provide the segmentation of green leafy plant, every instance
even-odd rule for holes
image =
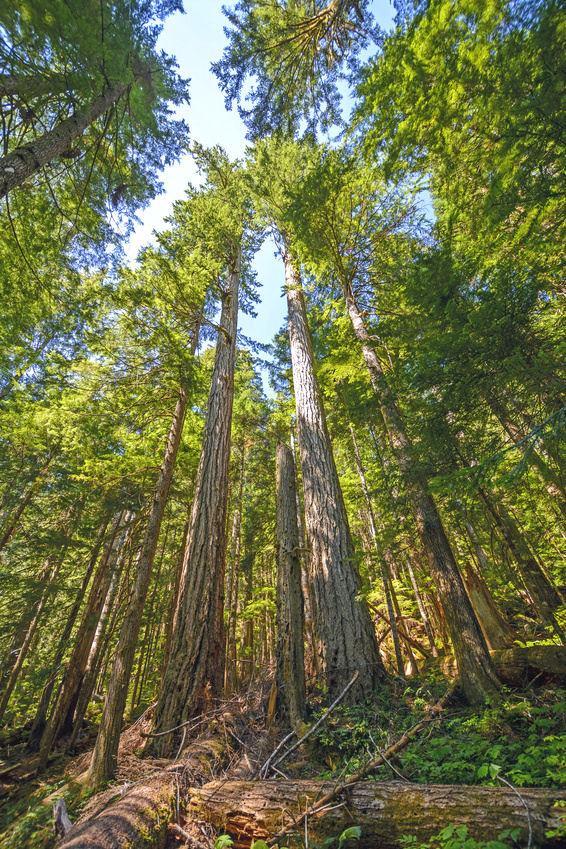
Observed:
[[[473,838],[468,836],[468,827],[463,824],[459,825],[449,824],[428,842],[420,842],[416,836],[405,835],[401,840],[401,845],[406,849],[509,849],[520,835],[518,829],[504,831],[495,839],[487,841],[477,841]]]

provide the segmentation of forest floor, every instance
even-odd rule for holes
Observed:
[[[558,788],[566,787],[566,689],[550,676],[540,676],[518,688],[507,688],[481,709],[467,707],[455,692],[441,712],[430,712],[446,690],[447,680],[440,673],[416,680],[396,679],[389,690],[356,707],[337,706],[314,735],[269,775],[301,785],[322,780],[335,787],[364,768],[377,754],[387,751],[411,729],[422,722],[419,732],[371,774],[372,786],[396,782],[400,785],[465,785],[497,788],[512,785],[519,797],[523,787]],[[256,779],[260,768],[285,735],[268,719],[270,680],[264,679],[221,705],[209,715],[194,720],[187,733],[181,751],[174,760],[145,759],[140,756],[150,728],[152,705],[122,732],[116,781],[97,795],[86,789],[83,782],[95,736],[94,724],[81,740],[81,751],[57,756],[43,775],[37,776],[35,755],[26,754],[24,736],[4,748],[0,776],[0,845],[5,849],[49,849],[56,845],[51,808],[58,797],[64,798],[72,822],[88,824],[126,795],[155,783],[173,781],[173,808],[167,832],[148,845],[187,846],[211,848],[217,835],[208,816],[196,815],[189,801],[198,787],[216,781],[219,786]],[[453,849],[489,846],[471,840],[461,822],[442,822],[436,840],[413,845]],[[308,727],[321,717],[327,707],[322,693],[310,692]],[[509,834],[499,846],[516,846]],[[399,845],[411,845],[411,830]],[[236,846],[250,845],[250,839],[236,842]],[[255,837],[269,837],[256,829]],[[308,846],[315,847],[313,833]],[[460,838],[453,830],[460,826]]]

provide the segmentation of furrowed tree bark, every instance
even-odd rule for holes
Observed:
[[[347,309],[354,332],[361,345],[373,388],[379,403],[382,417],[392,451],[407,487],[408,497],[419,537],[428,560],[430,571],[439,595],[454,651],[464,693],[470,703],[482,702],[500,686],[486,642],[466,591],[463,580],[449,542],[441,519],[423,474],[413,456],[413,447],[408,437],[399,407],[387,380],[349,285],[343,285]]]
[[[195,492],[178,605],[174,622],[170,655],[158,704],[154,714],[154,732],[161,732],[178,725],[196,713],[205,712],[212,698],[221,696],[224,680],[224,633],[223,618],[226,547],[226,520],[234,381],[234,370],[241,260],[240,246],[234,249],[222,298],[222,309]],[[164,755],[169,752],[172,742],[171,734],[151,739],[147,748],[154,754]]]
[[[77,112],[37,139],[14,150],[0,159],[0,198],[5,196],[42,168],[56,157],[70,150],[73,141],[83,133],[89,125],[109,110],[122,96],[128,90],[128,84],[121,83],[106,88],[102,95],[96,98],[85,108]]]
[[[39,769],[45,768],[53,744],[76,703],[96,629],[108,590],[112,569],[128,534],[129,529],[123,525],[132,517],[125,511],[120,511],[113,521],[109,538],[96,571],[83,615],[55,705],[40,742]]]
[[[300,276],[288,249],[284,255],[290,345],[305,507],[305,522],[309,548],[309,577],[314,629],[322,674],[329,692],[335,695],[341,691],[356,669],[360,671],[359,684],[349,695],[351,701],[365,697],[386,677],[366,602],[360,599],[361,581],[355,563],[355,555],[346,512],[327,427],[322,399],[315,372],[314,358]]]
[[[278,443],[276,457],[277,557],[277,651],[276,658],[277,710],[281,720],[296,730],[304,718],[306,698],[303,637],[304,623],[303,598],[301,584],[301,564],[299,556],[299,536],[296,511],[297,503],[295,485],[295,467],[293,455],[287,445]]]
[[[564,824],[564,808],[559,805],[566,800],[565,790],[519,788],[520,797],[509,788],[442,785],[423,785],[393,781],[377,782],[362,781],[349,786],[332,803],[333,809],[323,815],[307,819],[309,839],[318,842],[327,837],[339,835],[344,829],[354,825],[361,826],[361,836],[355,845],[360,849],[399,849],[403,835],[415,835],[419,842],[428,841],[448,824],[466,824],[469,837],[481,841],[493,839],[505,829],[520,829],[519,842],[525,846],[528,836],[528,820],[523,801],[528,805],[535,845],[539,847],[559,847],[563,838],[548,838],[546,833]],[[211,782],[191,792],[189,811],[234,837],[236,849],[243,849],[259,838],[273,842],[275,834],[303,812],[306,807],[336,788],[334,782],[273,780],[257,782],[223,780]]]
[[[171,425],[143,540],[137,562],[134,582],[115,651],[114,659],[100,725],[88,773],[88,783],[96,787],[113,777],[116,769],[119,740],[143,611],[151,577],[156,550],[164,512],[168,497],[183,429],[187,399],[186,390],[180,387]],[[194,333],[191,347],[194,355],[198,340],[198,328]]]

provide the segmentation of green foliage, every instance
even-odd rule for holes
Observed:
[[[311,131],[319,125],[324,129],[340,120],[340,100],[337,84],[345,65],[354,66],[356,53],[376,35],[368,0],[345,0],[334,2],[294,0],[276,1],[240,0],[233,9],[224,9],[231,26],[225,29],[229,40],[222,59],[212,65],[226,98],[229,109],[235,100],[252,138],[256,139],[278,129],[292,136],[304,120]],[[250,109],[244,106],[244,102],[251,103]]]
[[[463,252],[473,253],[485,267],[492,267],[504,257],[521,251],[521,262],[541,272],[550,288],[556,286],[556,274],[560,266],[563,213],[563,120],[565,107],[563,54],[566,36],[560,4],[551,0],[532,3],[519,3],[503,0],[477,5],[467,0],[437,0],[423,5],[408,26],[399,28],[385,41],[383,52],[366,67],[360,90],[359,118],[363,123],[363,144],[372,160],[378,151],[385,157],[390,174],[423,173],[429,180],[440,219],[450,228]]]
[[[415,836],[404,836],[401,841],[401,845],[406,849],[507,849],[514,845],[520,830],[508,830],[501,833],[496,840],[478,841],[468,836],[468,829],[466,825],[457,826],[450,824],[442,829],[436,836],[426,843],[419,841]]]
[[[418,736],[396,757],[395,766],[403,776],[419,783],[497,785],[499,773],[515,786],[561,787],[566,779],[566,740],[563,733],[566,716],[566,694],[563,690],[549,691],[542,699],[510,693],[480,711],[453,708],[440,724],[430,726],[424,746]],[[386,703],[347,708],[338,708],[319,734],[322,752],[338,772],[345,766],[352,772],[361,767],[376,745],[383,751],[391,738],[396,739],[416,722],[430,699],[426,693],[409,687],[393,721]],[[384,765],[379,772],[380,777],[395,779],[397,774]]]

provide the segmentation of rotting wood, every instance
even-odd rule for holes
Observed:
[[[495,667],[501,679],[511,686],[524,686],[532,679],[540,675],[543,680],[550,679],[566,683],[566,650],[563,646],[555,645],[513,646],[507,649],[496,650],[491,653]]]
[[[191,782],[204,781],[211,776],[211,764],[224,761],[229,752],[225,742],[218,732],[192,743],[182,760],[163,768],[163,761],[153,761],[158,768],[156,772],[127,788],[116,787],[118,799],[102,809],[97,808],[75,824],[58,845],[58,849],[151,849],[161,849],[165,844],[168,827],[177,814],[178,788],[183,782],[183,775],[190,776]]]
[[[351,786],[365,778],[383,764],[388,764],[390,759],[401,750],[407,746],[411,739],[419,733],[426,725],[440,714],[450,699],[455,689],[454,683],[446,692],[441,699],[427,710],[427,714],[384,752],[379,752],[377,756],[355,773],[340,784],[334,784],[333,789],[321,798],[317,797],[314,804],[310,807],[306,807],[299,818],[295,820],[276,836],[281,837],[304,822],[310,817],[320,815],[325,808],[334,801]]]
[[[68,815],[64,799],[60,798],[55,802],[53,809],[54,829],[56,836],[64,836],[69,832],[72,827],[72,823]]]
[[[351,825],[360,825],[362,832],[357,849],[398,849],[404,835],[415,835],[419,841],[428,840],[449,823],[467,824],[469,836],[477,840],[493,839],[505,829],[520,829],[519,842],[525,845],[528,838],[529,825],[524,805],[528,806],[535,845],[539,847],[559,847],[561,838],[545,837],[546,833],[564,826],[566,810],[560,803],[566,802],[566,790],[520,788],[520,797],[509,788],[454,785],[422,785],[392,781],[382,782],[358,782],[344,787],[338,798],[308,818],[309,840],[315,841],[338,834]],[[236,849],[246,849],[254,840],[263,839],[272,845],[288,832],[289,823],[301,823],[301,811],[313,808],[317,798],[328,798],[333,794],[334,782],[279,780],[261,782],[231,781],[214,781],[191,793],[189,813],[193,812],[234,837]],[[292,831],[303,832],[296,824]]]
[[[148,847],[160,847],[164,846],[167,827],[173,816],[175,807],[176,789],[175,777],[178,770],[163,771],[143,784],[135,786],[127,792],[116,802],[91,819],[75,824],[58,846],[58,849],[113,849],[148,849]]]

